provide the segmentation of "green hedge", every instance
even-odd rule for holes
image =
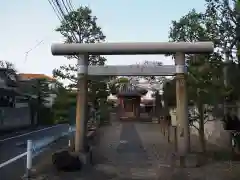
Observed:
[[[39,124],[46,125],[50,125],[55,124],[54,118],[54,114],[51,108],[44,107],[40,107],[39,110],[38,116],[38,120]]]
[[[100,125],[107,124],[111,121],[109,121],[110,119],[110,112],[108,106],[102,106],[102,108],[101,106],[99,110],[100,120]]]

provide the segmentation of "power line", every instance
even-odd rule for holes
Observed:
[[[72,38],[74,38],[75,42],[78,42],[78,40],[73,31],[71,26],[72,24],[70,23],[73,23],[65,20],[65,16],[70,14],[71,11],[74,11],[74,8],[72,4],[71,0],[67,0],[65,4],[64,0],[60,0],[63,2],[61,3],[57,0],[53,1],[55,0],[48,0],[49,3],[52,7],[59,20],[62,21],[66,21],[66,22],[66,26],[67,24],[70,30],[70,32],[72,36]],[[66,10],[67,13],[64,12],[62,5],[63,5],[65,10]],[[106,82],[104,81],[100,81],[101,82]],[[96,81],[96,82],[100,82],[98,81]],[[73,40],[71,41],[74,42]],[[96,80],[91,80],[94,81]]]
[[[60,12],[63,17],[63,20],[65,20],[65,14],[61,6],[61,5],[58,0],[54,0],[56,1],[52,0],[54,1],[53,2]]]
[[[67,0],[67,4],[70,10],[70,11],[74,11],[75,8],[73,7],[72,2],[71,0]]]
[[[62,4],[64,7],[68,16],[70,16],[70,12],[73,11],[73,9],[72,11],[68,4],[68,2],[67,0],[65,4],[64,0],[60,1],[62,2]],[[68,22],[67,20],[66,23],[68,23],[69,27],[70,27],[72,36],[75,38],[76,42],[78,42],[78,40],[75,35],[73,31],[72,32],[73,24],[71,17]],[[61,4],[59,3],[58,3],[59,5]],[[71,5],[71,2],[70,3]]]
[[[54,12],[59,20],[60,22],[64,19],[63,18],[56,7],[54,6],[54,2],[53,4],[50,0],[48,0],[49,3],[54,11]]]
[[[78,42],[78,40],[75,34],[72,29],[71,22],[67,21],[65,17],[67,15],[69,15],[69,10],[72,10],[70,8],[68,9],[67,5],[65,4],[68,4],[64,2],[64,0],[62,0],[62,3],[61,3],[57,0],[48,0],[49,3],[52,7],[55,13],[58,17],[60,21],[61,22],[65,21],[66,25],[68,26],[70,30],[70,35],[71,33],[70,37],[69,35],[70,41],[75,42],[73,41]],[[70,1],[68,3],[72,8],[71,2],[72,1],[68,0]],[[64,12],[64,7],[63,9],[62,5],[64,6],[67,13]]]
[[[65,4],[64,0],[62,0],[62,3],[68,15],[70,14],[70,11],[72,11],[69,9],[69,7],[67,7],[67,5],[66,5],[67,3]],[[69,11],[70,10],[70,11]]]

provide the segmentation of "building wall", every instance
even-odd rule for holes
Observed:
[[[222,148],[228,148],[229,142],[229,132],[225,130],[224,129],[223,124],[220,118],[217,118],[213,116],[213,115],[209,113],[208,115],[209,121],[206,122],[204,126],[205,133],[205,137],[209,144],[210,143],[216,145]],[[170,108],[170,112],[172,123],[172,125],[176,126],[177,125],[176,108],[172,108],[171,110]],[[191,126],[190,127],[190,131],[192,135],[196,135],[197,136],[199,135],[198,131],[195,127]],[[190,111],[191,110],[197,111],[195,107],[189,107]],[[193,124],[197,127],[199,126],[198,122],[196,122]]]
[[[49,94],[49,97],[46,97],[45,99],[47,102],[45,104],[46,107],[52,107],[53,103],[54,103],[55,99],[57,96],[56,94]]]
[[[10,106],[9,104],[1,104],[0,111],[0,131],[3,130],[7,130],[20,127],[27,126],[31,125],[31,121],[30,110],[28,102],[26,102],[18,101],[18,98],[22,99],[20,98],[24,97],[17,93],[19,95],[17,95],[11,91],[9,91],[10,88],[17,91],[18,92],[22,92],[19,90],[21,90],[19,86],[20,85],[19,80],[19,78],[13,70],[9,75],[9,70],[5,70],[1,69],[0,78],[0,88],[4,89],[6,90],[2,92],[1,96],[13,96],[15,105],[11,107]],[[26,87],[27,83],[22,86],[26,89]]]
[[[30,108],[27,106],[23,106],[23,105],[21,106],[17,106],[16,108],[4,107],[0,107],[0,111],[3,111],[3,119],[1,115],[0,124],[0,130],[6,130],[8,129],[21,127],[31,125]]]

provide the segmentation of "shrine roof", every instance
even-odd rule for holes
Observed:
[[[129,96],[127,97],[132,96],[136,96],[134,97],[138,96],[140,97],[146,94],[148,91],[142,88],[129,86],[127,87],[121,88],[116,95],[119,97],[120,96]]]

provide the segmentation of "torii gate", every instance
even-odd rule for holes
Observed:
[[[65,55],[79,55],[78,66],[79,69],[78,74],[79,78],[77,104],[75,146],[75,151],[80,152],[84,151],[84,146],[86,127],[85,125],[87,120],[86,114],[87,102],[87,75],[94,76],[137,76],[172,76],[176,75],[176,89],[177,119],[178,149],[180,157],[185,157],[190,149],[189,139],[188,110],[185,76],[186,71],[185,64],[185,54],[191,54],[212,53],[214,49],[214,46],[212,42],[168,42],[163,43],[153,42],[138,43],[132,42],[134,43],[97,43],[81,44],[77,43],[67,44],[53,44],[51,48],[52,54],[60,56]],[[175,65],[161,66],[118,66],[88,66],[88,55],[127,55],[150,54],[165,54],[170,53],[175,54]]]

